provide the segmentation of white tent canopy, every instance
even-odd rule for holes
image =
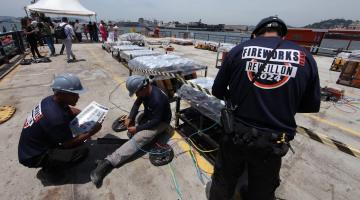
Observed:
[[[53,14],[66,15],[85,16],[89,16],[96,15],[96,13],[92,11],[89,10],[82,5],[79,0],[40,0],[35,3],[27,6],[26,9],[33,11],[44,13],[49,13]]]

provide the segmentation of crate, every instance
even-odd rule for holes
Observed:
[[[343,58],[339,57],[335,57],[332,64],[330,68],[331,71],[334,71],[341,72],[341,71],[343,67],[346,63],[347,60]]]
[[[350,61],[347,61],[343,67],[342,68],[341,73],[337,82],[337,84],[339,84],[353,87],[360,88],[360,61],[358,60],[354,60]]]

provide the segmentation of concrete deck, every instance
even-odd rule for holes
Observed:
[[[109,102],[109,96],[112,90],[126,79],[128,75],[128,70],[114,59],[107,52],[102,50],[99,44],[74,44],[74,52],[81,61],[76,63],[67,64],[63,55],[52,58],[53,62],[26,66],[19,66],[0,82],[0,105],[14,105],[17,109],[15,115],[7,122],[0,125],[0,155],[3,160],[0,165],[1,174],[0,189],[1,195],[0,199],[105,199],[129,199],[133,200],[154,199],[178,199],[172,179],[171,171],[169,166],[153,167],[145,155],[114,170],[105,179],[103,187],[98,189],[90,182],[89,173],[94,167],[94,160],[103,158],[115,149],[117,145],[98,145],[93,141],[87,142],[92,150],[88,159],[78,166],[69,170],[66,184],[54,185],[44,184],[36,178],[37,170],[24,167],[17,162],[17,146],[22,126],[27,115],[36,104],[44,97],[51,94],[49,86],[55,74],[66,72],[77,74],[89,92],[82,95],[76,107],[83,108],[93,100],[111,108],[102,129],[93,139],[108,135],[122,138],[126,138],[125,133],[113,133],[110,126],[114,119],[125,112],[117,108]],[[310,200],[321,199],[335,199],[354,200],[360,197],[360,160],[314,141],[298,135],[293,143],[296,154],[289,152],[284,159],[281,173],[282,181],[281,185],[277,192],[277,196],[283,199],[306,199]],[[324,103],[319,114],[305,114],[297,115],[298,124],[328,135],[336,139],[360,149],[360,115],[356,113],[343,113],[330,104]],[[176,157],[172,163],[179,185],[184,200],[193,199],[199,200],[206,199],[203,185],[197,177],[192,161],[188,153],[182,153],[185,149],[186,144],[182,143],[174,146]],[[209,66],[209,77],[215,77],[217,72],[215,65],[216,53],[208,51],[196,49],[190,46],[173,45],[176,53],[195,60]],[[317,57],[322,86],[334,86],[345,89],[345,94],[360,99],[360,90],[335,84],[339,73],[328,71],[332,58]],[[111,101],[129,111],[133,101],[128,95],[123,84],[112,94]],[[203,161],[199,164],[205,169],[209,168],[209,164]]]

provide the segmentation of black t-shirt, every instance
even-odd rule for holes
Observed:
[[[20,163],[26,163],[31,165],[31,159],[41,155],[50,149],[58,147],[60,143],[61,144],[73,138],[71,131],[69,126],[70,122],[74,117],[71,113],[69,106],[65,105],[65,106],[59,104],[53,100],[53,95],[45,98],[34,108],[25,121],[23,129],[21,133],[18,149],[18,155]]]
[[[151,129],[155,127],[161,123],[161,122],[170,123],[172,115],[169,101],[168,96],[156,86],[152,86],[152,90],[150,96],[145,97],[136,99],[129,115],[130,119],[134,120],[140,106],[143,102],[145,110],[143,118],[146,119],[146,122],[136,127],[137,131],[137,132],[143,130]]]
[[[36,34],[34,31],[33,33],[27,34],[26,37],[28,42],[36,42]],[[27,26],[26,29],[27,32],[30,32],[34,30],[35,29],[31,26]]]
[[[295,134],[296,124],[294,117],[296,113],[303,112],[318,112],[320,105],[320,92],[319,79],[317,65],[311,54],[305,49],[289,41],[283,41],[281,45],[276,51],[261,74],[260,78],[251,87],[251,82],[260,65],[266,60],[267,56],[280,41],[280,37],[258,37],[241,44],[230,51],[217,75],[212,89],[213,95],[220,99],[226,99],[231,101],[233,105],[237,105],[236,115],[239,120],[248,125],[267,131],[287,132],[292,136]],[[249,92],[245,92],[250,88]]]
[[[93,29],[93,28],[92,24],[87,24],[87,28],[89,32],[95,31]]]

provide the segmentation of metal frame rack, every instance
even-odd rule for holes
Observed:
[[[185,138],[191,136],[192,140],[198,148],[205,149],[209,149],[213,150],[219,148],[219,143],[222,127],[218,124],[215,125],[217,122],[204,115],[196,106],[187,101],[191,106],[187,108],[181,109],[181,98],[177,96],[176,100],[175,123],[175,128],[180,135]],[[216,156],[216,151],[207,153],[208,152],[203,152],[199,151],[210,163],[214,165]],[[208,130],[204,131],[200,131],[208,128],[213,127]],[[191,142],[190,145],[195,146]],[[193,134],[197,132],[197,134]]]

